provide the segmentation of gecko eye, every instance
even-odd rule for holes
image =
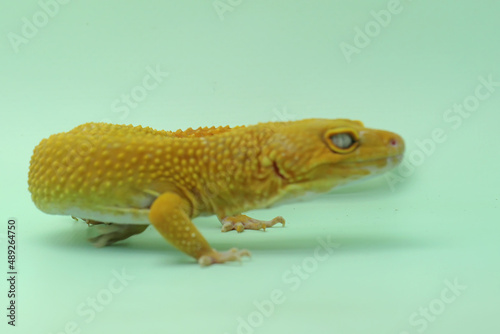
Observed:
[[[341,149],[346,149],[350,147],[354,142],[354,140],[349,134],[345,133],[341,133],[332,136],[331,139],[334,145]]]
[[[335,129],[327,132],[326,136],[327,138],[327,142],[329,146],[334,152],[342,154],[346,154],[351,152],[355,150],[358,146],[359,142],[359,138],[356,132],[351,129],[347,128],[338,128],[340,129]]]

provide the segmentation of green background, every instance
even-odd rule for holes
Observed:
[[[366,333],[500,333],[500,221],[499,216],[500,26],[498,1],[320,1],[68,1],[64,4],[49,0],[0,4],[1,219],[2,271],[7,272],[6,238],[7,218],[15,217],[18,227],[18,327],[6,326],[7,282],[2,278],[2,333],[79,333]],[[222,250],[232,247],[249,248],[254,256],[240,264],[217,265],[204,269],[162,240],[153,228],[116,246],[97,250],[85,241],[85,225],[64,216],[49,216],[35,209],[26,187],[30,153],[41,139],[89,121],[140,124],[168,130],[211,125],[237,125],[315,117],[361,119],[367,126],[395,131],[406,139],[407,148],[404,166],[385,177],[381,177],[302,202],[249,213],[264,220],[282,214],[288,225],[261,232],[221,233],[216,217],[199,218],[195,221],[212,246]],[[319,240],[335,242],[329,254],[315,248],[322,244]],[[116,272],[125,272],[130,278],[124,282],[115,281]],[[91,312],[91,298],[97,299],[99,311]],[[160,72],[155,83],[148,76],[151,71]],[[462,115],[453,110],[464,104]],[[481,80],[494,82],[486,87]]]

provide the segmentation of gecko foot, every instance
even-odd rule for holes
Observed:
[[[235,216],[231,216],[220,219],[223,226],[222,227],[221,232],[226,232],[231,230],[235,230],[239,233],[243,232],[246,229],[255,230],[259,230],[263,228],[264,232],[267,227],[271,227],[280,222],[284,227],[285,223],[284,218],[280,216],[276,217],[270,221],[259,220],[249,217],[245,215],[237,215]]]
[[[239,250],[235,248],[233,248],[224,252],[219,252],[213,249],[209,254],[203,255],[198,259],[198,263],[202,266],[208,266],[212,264],[219,263],[223,263],[231,261],[236,261],[241,262],[241,257],[246,256],[250,257],[252,255],[247,249]]]

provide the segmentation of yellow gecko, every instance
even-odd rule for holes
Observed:
[[[203,266],[237,260],[251,254],[246,250],[232,249],[223,253],[213,249],[192,222],[193,217],[216,214],[222,224],[222,231],[252,229],[264,229],[285,221],[281,216],[268,221],[255,220],[241,213],[249,210],[268,207],[307,193],[321,193],[343,184],[392,169],[401,161],[404,150],[404,141],[396,133],[366,128],[361,122],[342,119],[306,119],[299,121],[264,123],[251,126],[202,128],[172,131],[158,131],[147,127],[98,123],[83,124],[68,132],[56,134],[42,140],[35,149],[31,159],[28,182],[33,201],[40,210],[50,214],[68,215],[81,218],[89,224],[90,240],[97,246],[105,246],[139,233],[152,224],[161,235],[178,249],[195,258]]]

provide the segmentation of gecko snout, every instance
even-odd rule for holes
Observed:
[[[405,144],[403,138],[395,133],[391,133],[387,140],[387,145],[390,150],[395,151],[396,154],[401,154],[403,153],[405,148]]]

